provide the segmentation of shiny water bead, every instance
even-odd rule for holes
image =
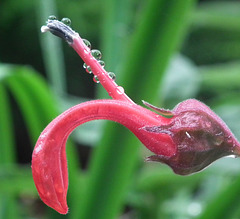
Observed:
[[[91,49],[91,44],[88,40],[84,39],[83,40],[84,44],[89,48]]]
[[[113,80],[117,79],[116,78],[116,75],[112,72],[108,72],[108,76]]]
[[[124,88],[120,86],[119,85],[116,89],[117,93],[121,95],[124,94]]]
[[[100,51],[95,49],[94,49],[90,51],[92,52],[91,53],[94,58],[98,60],[101,59],[102,55]]]
[[[91,67],[89,66],[87,66],[86,70],[90,75],[92,72]]]
[[[99,83],[100,82],[97,76],[96,75],[93,77],[93,81],[96,83]]]
[[[57,19],[55,15],[50,15],[48,18],[48,20],[56,20]]]
[[[71,20],[68,18],[62,18],[61,22],[67,25],[68,26],[72,25],[71,24]]]
[[[89,66],[86,65],[88,64],[84,63],[83,66],[84,69],[86,69],[86,73],[87,72],[91,74],[92,72],[91,67]]]
[[[103,68],[105,66],[105,62],[101,60],[99,60],[98,62]]]
[[[85,62],[83,65],[84,70],[85,69],[87,68],[87,64]]]

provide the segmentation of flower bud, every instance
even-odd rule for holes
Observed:
[[[171,167],[175,173],[182,175],[191,174],[200,171],[219,158],[231,155],[239,156],[239,144],[238,142],[225,123],[208,107],[202,103],[194,99],[190,99],[178,104],[171,112],[172,113],[171,124],[149,127],[144,127],[145,131],[156,133],[164,133],[170,135],[177,147],[177,151],[174,156],[169,157],[161,155],[154,155],[146,159],[149,161],[159,161],[165,163]],[[157,110],[160,112],[163,110],[159,109]]]

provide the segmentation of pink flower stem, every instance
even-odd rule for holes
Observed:
[[[92,55],[91,50],[84,42],[82,38],[79,35],[79,34],[74,31],[68,26],[66,25],[62,22],[54,19],[55,20],[48,19],[47,24],[46,26],[42,26],[41,31],[44,32],[50,31],[53,34],[65,40],[79,55],[86,64],[88,66],[91,68],[91,73],[92,73],[97,77],[99,81],[111,97],[116,100],[126,101],[130,103],[134,103],[125,93],[123,88],[122,87],[117,85],[114,80],[110,77],[108,73],[101,65],[96,58]]]
[[[133,103],[133,101],[127,96],[122,87],[117,85],[113,79],[109,77],[108,72],[99,64],[98,60],[97,60],[92,56],[90,48],[86,46],[81,37],[79,35],[73,39],[73,43],[71,45],[73,48],[79,55],[82,59],[91,69],[93,73],[97,77],[99,81],[108,93],[112,98],[117,100],[121,100]]]

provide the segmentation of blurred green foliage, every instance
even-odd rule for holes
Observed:
[[[64,110],[78,103],[97,98],[108,98],[102,87],[93,83],[91,75],[85,74],[81,61],[71,48],[50,34],[40,34],[40,29],[49,15],[56,14],[59,18],[66,17],[71,18],[73,28],[90,41],[93,47],[102,51],[107,70],[115,72],[117,77],[117,83],[124,87],[127,94],[140,105],[142,99],[165,108],[171,108],[184,99],[191,98],[200,99],[214,109],[229,126],[238,139],[240,139],[239,125],[240,121],[240,28],[239,1],[152,0],[148,1],[122,0],[99,0],[62,1],[46,0],[29,1],[1,0],[0,5],[0,161],[0,218],[79,218],[83,219],[146,218],[186,219],[199,218],[240,218],[239,204],[240,176],[240,161],[236,159],[224,159],[220,160],[203,172],[187,177],[177,176],[167,167],[158,163],[144,163],[144,159],[149,153],[134,136],[122,127],[112,123],[91,122],[76,129],[68,146],[68,160],[70,176],[70,184],[68,198],[70,214],[62,216],[47,207],[39,199],[31,175],[31,152],[40,133],[51,120]]]

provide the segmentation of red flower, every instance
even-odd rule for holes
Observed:
[[[94,74],[95,80],[99,80],[100,82],[114,100],[96,100],[83,103],[73,107],[63,113],[51,122],[41,134],[36,144],[32,157],[32,168],[33,178],[38,191],[41,198],[46,204],[62,214],[66,214],[68,211],[66,200],[68,185],[68,176],[65,144],[70,133],[78,126],[84,123],[92,120],[103,119],[115,121],[125,126],[134,133],[139,140],[151,151],[155,154],[146,159],[149,161],[159,161],[165,163],[171,167],[175,173],[182,175],[194,173],[201,170],[216,160],[222,157],[232,155],[239,156],[240,145],[236,139],[222,120],[204,104],[194,99],[184,101],[176,106],[172,111],[157,108],[145,102],[143,103],[159,113],[155,113],[134,103],[124,92],[123,88],[118,86],[114,81],[111,75],[105,71],[97,57],[98,51],[91,51],[88,46],[89,42],[82,40],[76,32],[66,25],[59,21],[55,20],[48,20],[47,25],[42,27],[42,32],[49,31],[65,40],[74,48],[84,61],[88,72]],[[162,116],[168,114],[168,118]]]

